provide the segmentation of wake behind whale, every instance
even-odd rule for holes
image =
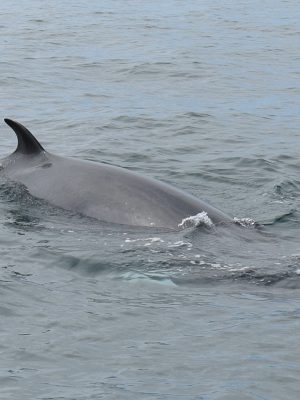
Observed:
[[[29,130],[19,123],[6,118],[5,121],[16,133],[18,140],[17,150],[3,160],[1,174],[10,180],[24,185],[32,196],[45,200],[55,206],[82,214],[106,222],[133,226],[163,228],[175,230],[182,229],[191,216],[199,215],[210,220],[214,224],[229,223],[233,220],[222,212],[191,195],[185,193],[167,184],[148,177],[143,176],[123,168],[107,164],[62,157],[54,155],[46,151]]]

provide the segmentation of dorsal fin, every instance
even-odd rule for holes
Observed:
[[[18,141],[18,145],[16,150],[15,153],[28,154],[37,154],[44,151],[43,147],[40,144],[37,140],[31,133],[30,131],[21,124],[15,121],[8,119],[5,118],[4,121],[13,129],[17,136]]]

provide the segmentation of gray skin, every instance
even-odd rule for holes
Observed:
[[[55,206],[74,211],[102,221],[133,226],[164,228],[175,230],[180,229],[179,225],[183,219],[205,211],[214,224],[233,222],[230,217],[194,197],[166,184],[148,177],[142,176],[126,169],[106,164],[56,156],[46,151],[29,131],[22,124],[5,118],[6,123],[15,131],[18,139],[18,145],[16,151],[2,161],[1,175],[12,181],[25,185],[31,195],[44,200]]]

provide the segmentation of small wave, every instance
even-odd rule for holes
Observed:
[[[274,217],[270,220],[266,222],[264,222],[264,225],[275,225],[279,223],[287,223],[291,224],[292,222],[298,224],[299,222],[299,216],[297,210],[293,209],[290,210],[280,215],[278,215]]]
[[[287,200],[291,199],[291,200],[296,198],[299,197],[300,193],[300,182],[295,180],[285,180],[275,185],[273,190],[274,192],[274,196],[282,200]]]
[[[177,286],[169,276],[166,276],[162,274],[146,273],[139,272],[135,271],[128,271],[114,278],[117,279],[121,279],[132,282],[136,282],[145,281],[151,283],[155,283],[168,286]]]
[[[149,246],[154,243],[165,243],[163,242],[165,241],[158,237],[140,238],[136,239],[132,239],[128,237],[125,239],[125,243],[143,242],[146,242],[142,245],[147,246]]]
[[[210,228],[214,225],[211,219],[210,219],[205,211],[202,212],[197,214],[183,219],[178,225],[179,228],[188,228],[192,227],[205,226]]]

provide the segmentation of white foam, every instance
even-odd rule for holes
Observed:
[[[248,227],[253,226],[256,224],[255,220],[254,220],[250,218],[240,218],[234,217],[234,221],[235,223],[244,227]]]
[[[202,212],[197,214],[193,216],[188,217],[182,220],[180,224],[178,224],[178,227],[183,228],[195,227],[203,225],[208,227],[212,227],[213,225],[213,223],[211,219],[210,219],[205,211]]]

